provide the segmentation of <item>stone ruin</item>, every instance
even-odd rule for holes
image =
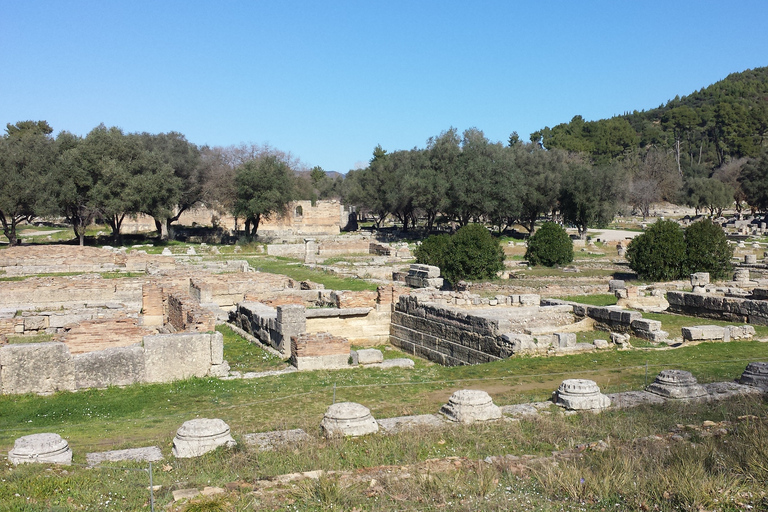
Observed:
[[[697,381],[690,372],[679,370],[663,370],[658,374],[653,383],[648,386],[647,391],[658,395],[668,399],[694,399],[706,397],[708,393],[706,389],[701,385]]]
[[[745,370],[739,379],[739,383],[759,388],[768,393],[768,362],[753,362],[748,364]]]
[[[187,458],[198,457],[221,446],[229,448],[235,446],[236,442],[231,435],[229,426],[222,419],[214,419],[200,418],[184,422],[177,432],[173,440],[172,454],[177,458]]]
[[[495,420],[502,418],[501,410],[493,402],[491,397],[487,392],[480,390],[460,390],[453,393],[446,404],[440,409],[440,413],[444,415],[448,420],[455,422],[469,424],[477,422]]]
[[[555,403],[569,410],[602,410],[608,408],[611,402],[609,397],[600,393],[600,389],[594,381],[585,379],[566,379],[560,385],[558,389],[554,394],[554,399]]]
[[[361,404],[350,402],[340,402],[332,405],[328,408],[323,418],[321,425],[321,429],[326,437],[343,436],[360,436],[378,432],[379,428],[377,423],[371,414],[369,409]]]
[[[24,436],[15,440],[13,449],[8,454],[9,461],[15,465],[26,463],[51,463],[68,465],[71,464],[73,454],[66,440],[62,439],[60,435],[53,433],[41,433]]]

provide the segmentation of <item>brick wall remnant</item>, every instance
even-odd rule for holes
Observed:
[[[291,363],[300,371],[306,370],[329,369],[344,368],[349,366],[348,362],[350,355],[350,344],[348,340],[342,337],[334,336],[329,333],[303,333],[291,337]]]

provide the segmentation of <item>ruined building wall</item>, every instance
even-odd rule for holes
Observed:
[[[499,306],[492,314],[485,310],[463,310],[440,306],[434,303],[423,303],[415,296],[401,296],[395,306],[391,319],[390,342],[406,352],[449,366],[490,362],[510,356],[513,352],[501,335],[508,333],[522,333],[525,328],[546,325],[566,325],[572,323],[574,318],[571,307],[565,306],[533,307],[509,307]]]
[[[667,293],[668,309],[671,312],[719,320],[760,325],[768,325],[768,300],[759,300],[720,296],[683,292],[671,291]]]
[[[44,393],[139,383],[154,383],[217,374],[217,368],[227,365],[223,360],[223,336],[219,333],[183,333],[175,334],[145,336],[141,343],[80,354],[72,354],[65,343],[55,342],[4,345],[0,347],[0,394]]]

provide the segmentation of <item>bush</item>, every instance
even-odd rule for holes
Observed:
[[[686,255],[684,275],[696,272],[709,272],[712,279],[724,279],[732,269],[731,260],[733,253],[733,249],[728,243],[723,229],[708,219],[693,223],[685,229],[684,234],[686,249]]]
[[[628,248],[626,254],[630,268],[637,272],[640,278],[656,281],[665,281],[677,279],[685,273],[686,247],[684,233],[680,226],[675,222],[670,220],[660,220],[655,223],[642,234],[633,239]]]
[[[551,222],[546,222],[529,239],[525,257],[531,265],[542,265],[551,267],[557,265],[562,265],[567,264],[573,261],[573,243],[563,227]]]
[[[434,235],[427,238],[415,252],[417,262],[440,267],[442,275],[452,283],[465,279],[472,279],[477,280],[494,278],[498,272],[504,268],[504,254],[498,242],[484,226],[477,224],[470,224],[461,228],[453,236],[443,235]]]
[[[414,252],[414,255],[418,263],[435,266],[444,269],[451,242],[451,237],[446,234],[428,236]]]

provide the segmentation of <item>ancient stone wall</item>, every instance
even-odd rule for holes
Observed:
[[[463,309],[449,307],[427,302],[420,302],[417,296],[401,296],[393,311],[390,332],[390,342],[405,351],[445,365],[477,364],[498,360],[512,355],[511,349],[502,337],[506,333],[521,333],[527,328],[546,325],[566,325],[574,322],[573,309],[567,306],[529,307],[513,307],[497,306],[493,308]]]
[[[309,200],[291,201],[282,215],[262,220],[259,226],[259,234],[282,236],[297,235],[328,235],[339,234],[342,223],[346,223],[342,205],[338,201],[332,200],[324,200],[316,201],[314,205]],[[211,227],[215,224],[229,230],[235,230],[235,219],[230,215],[223,215],[203,206],[185,211],[180,217],[177,224],[185,226],[194,226]],[[154,219],[148,216],[140,215],[135,218],[125,219],[121,229],[125,234],[155,231]],[[242,230],[243,225],[241,221],[238,226]]]
[[[325,332],[348,339],[353,344],[359,346],[374,346],[388,343],[391,318],[391,307],[374,308],[364,307],[340,309],[331,308],[309,309],[305,311],[307,332]]]
[[[720,320],[759,325],[768,325],[768,301],[703,294],[671,291],[666,294],[669,305],[669,311],[687,315]]]
[[[0,308],[31,309],[59,308],[63,307],[74,308],[79,306],[114,303],[129,304],[135,305],[137,310],[141,303],[142,297],[142,281],[134,279],[103,279],[98,276],[93,277],[89,276],[63,277],[31,277],[21,281],[6,281],[0,282]]]
[[[165,382],[194,376],[201,377],[212,374],[215,368],[223,364],[223,336],[219,333],[185,333],[177,334],[145,336],[140,344],[91,352],[73,356],[65,343],[55,342],[5,345],[0,347],[0,394],[49,393],[57,391],[72,391],[85,388],[140,383]]]
[[[166,315],[168,322],[178,331],[211,332],[215,330],[215,324],[216,318],[213,312],[200,306],[200,303],[188,296],[181,294],[175,294],[171,293],[167,297],[165,302],[166,306]]]
[[[629,311],[617,306],[610,306],[604,307],[587,305],[555,299],[544,299],[541,304],[564,305],[569,305],[573,307],[574,313],[578,319],[591,318],[594,322],[594,327],[599,330],[628,333],[640,338],[656,342],[666,340],[669,334],[661,329],[661,322],[656,320],[650,320],[642,318],[642,313],[635,311]]]
[[[291,363],[299,370],[309,370],[343,368],[348,366],[348,360],[350,356],[350,343],[347,339],[327,333],[303,333],[291,337]]]
[[[237,273],[196,276],[190,279],[190,294],[201,303],[214,303],[223,308],[230,308],[241,302],[248,296],[258,296],[283,293],[287,289],[294,289],[298,291],[299,285],[293,280],[286,276],[264,272],[239,272]]]

